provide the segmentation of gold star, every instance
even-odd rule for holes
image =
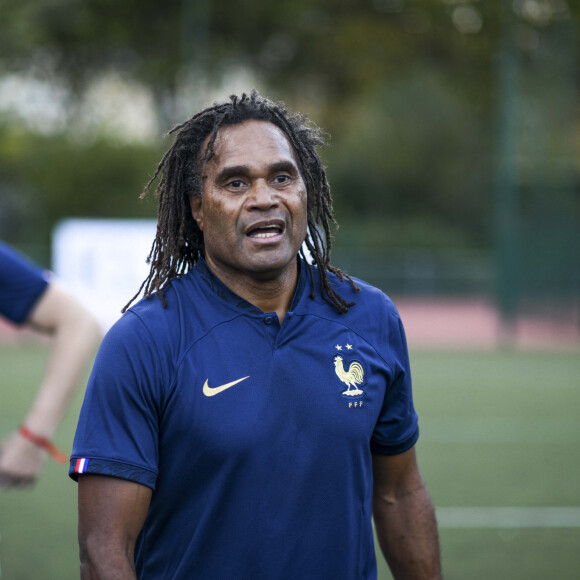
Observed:
[[[343,350],[342,349],[342,346],[338,345],[336,345],[335,348],[339,351]]]
[[[351,350],[352,349],[352,345],[348,344],[346,346],[347,350]]]

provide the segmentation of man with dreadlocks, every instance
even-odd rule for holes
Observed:
[[[414,448],[418,435],[404,331],[394,306],[382,292],[341,272],[330,264],[332,212],[330,189],[316,148],[324,143],[320,131],[301,116],[253,92],[207,108],[171,131],[177,135],[144,193],[159,178],[156,192],[159,199],[158,231],[150,255],[151,270],[140,291],[146,296],[126,312],[104,339],[90,379],[75,439],[69,474],[79,482],[79,535],[82,578],[203,579],[372,579],[377,577],[371,514],[383,552],[396,578],[438,578],[440,574],[436,525],[432,505],[417,466]]]

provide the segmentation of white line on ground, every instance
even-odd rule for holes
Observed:
[[[580,507],[441,507],[436,509],[438,523],[440,528],[575,528],[580,527]]]

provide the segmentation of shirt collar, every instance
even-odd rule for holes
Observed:
[[[211,270],[204,258],[200,256],[194,267],[194,273],[199,276],[215,295],[233,308],[254,315],[263,315],[264,313],[257,307],[235,293],[220,280]],[[302,296],[307,282],[307,268],[302,259],[298,257],[298,263],[299,269],[297,285],[291,304],[290,311],[294,311]]]

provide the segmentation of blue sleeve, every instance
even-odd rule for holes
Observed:
[[[413,447],[419,437],[418,418],[414,408],[412,392],[411,374],[406,339],[404,329],[398,314],[391,303],[393,311],[388,314],[387,334],[385,338],[386,348],[384,355],[389,364],[391,371],[385,393],[384,401],[371,441],[371,450],[382,454],[391,455],[402,453]]]
[[[158,350],[153,335],[137,315],[129,311],[108,332],[97,354],[85,395],[74,440],[69,472],[70,477],[77,480],[80,473],[89,473],[109,475],[136,482],[154,489],[158,471],[158,436],[164,378]]]
[[[34,306],[40,298],[49,284],[49,273],[39,268],[25,257],[4,243],[0,241],[0,314],[9,320],[17,324],[21,324],[25,322]]]

